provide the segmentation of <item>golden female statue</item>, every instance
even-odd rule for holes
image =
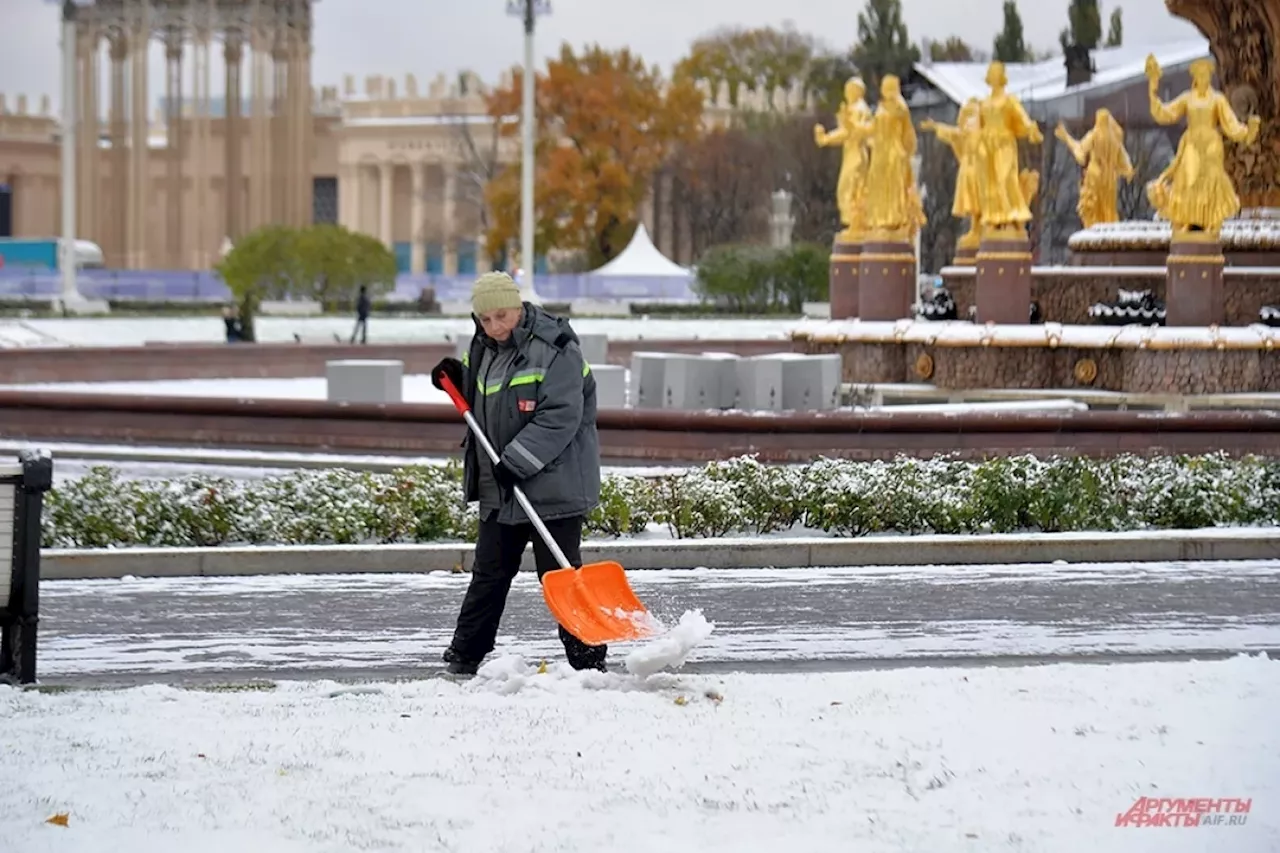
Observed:
[[[1172,223],[1175,236],[1198,230],[1216,239],[1224,221],[1240,211],[1240,200],[1226,171],[1224,137],[1239,144],[1253,145],[1259,136],[1261,120],[1255,114],[1245,124],[1240,121],[1226,96],[1212,88],[1213,60],[1201,59],[1191,64],[1192,88],[1169,103],[1162,102],[1158,93],[1161,70],[1154,56],[1149,56],[1146,64],[1151,114],[1158,123],[1168,126],[1186,117],[1187,125],[1171,165],[1147,187],[1148,196],[1160,217]]]
[[[862,126],[870,135],[870,158],[866,183],[866,228],[875,234],[874,239],[890,241],[910,241],[926,222],[920,197],[917,191],[911,161],[917,149],[917,139],[908,106],[901,94],[899,77],[887,74],[882,80],[880,101],[871,120]]]
[[[1018,98],[1006,91],[1008,80],[1004,64],[995,60],[990,64],[985,82],[991,87],[991,93],[980,104],[981,142],[979,183],[981,187],[983,228],[988,232],[1012,228],[1020,230],[1033,219],[1029,204],[1038,185],[1038,173],[1032,170],[1019,170],[1018,141],[1025,138],[1035,145],[1044,141],[1038,126],[1028,115]]]
[[[820,147],[843,146],[842,163],[837,186],[837,203],[845,230],[838,238],[846,242],[858,242],[863,239],[865,227],[865,190],[868,156],[865,126],[870,122],[871,112],[865,101],[865,83],[859,78],[855,77],[846,82],[844,93],[845,98],[837,115],[837,127],[828,133],[821,124],[815,125],[814,132],[816,144]]]
[[[920,126],[923,131],[934,133],[938,139],[949,146],[957,158],[958,168],[952,209],[952,213],[957,219],[970,219],[970,228],[960,239],[958,244],[961,249],[977,249],[981,236],[981,187],[979,182],[981,125],[980,118],[980,102],[975,98],[971,98],[960,108],[956,126],[940,124],[931,119],[924,120]]]
[[[1132,180],[1135,172],[1124,143],[1124,131],[1108,109],[1098,109],[1095,115],[1095,124],[1081,140],[1073,139],[1062,123],[1058,123],[1055,136],[1065,144],[1079,165],[1085,168],[1080,187],[1077,210],[1085,229],[1100,223],[1118,222],[1120,217],[1117,207],[1117,179]]]

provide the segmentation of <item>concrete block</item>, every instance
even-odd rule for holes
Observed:
[[[623,367],[618,365],[592,364],[591,370],[596,382],[597,396],[597,407],[602,409],[606,408],[619,409],[626,407],[627,399],[627,370]]]
[[[726,353],[704,353],[695,355],[680,355],[667,360],[663,384],[663,408],[686,410],[729,409],[734,405],[737,388],[736,364],[739,359],[738,355]]]
[[[326,362],[328,400],[332,402],[365,403],[400,403],[403,399],[403,378],[404,362],[397,360],[335,360]]]
[[[772,355],[765,355],[739,359],[735,366],[735,391],[733,408],[745,411],[781,411],[783,407],[783,378],[782,359]]]
[[[842,362],[840,354],[818,354],[782,359],[783,409],[793,411],[807,411],[839,409]]]
[[[581,348],[585,361],[591,366],[607,364],[608,351],[608,336],[603,334],[588,334],[578,333]]]
[[[663,407],[665,374],[668,361],[680,357],[675,354],[645,351],[632,353],[628,402],[633,409],[657,409]]]

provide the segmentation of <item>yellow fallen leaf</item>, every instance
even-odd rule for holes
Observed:
[[[674,699],[675,704],[683,706],[686,705],[688,700],[683,696],[679,696]]]
[[[547,671],[547,665],[545,660],[542,660],[537,671],[538,674],[545,674]]]
[[[69,825],[69,813],[58,813],[47,819],[46,823],[59,826],[66,827]]]

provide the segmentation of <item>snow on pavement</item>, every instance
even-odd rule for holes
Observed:
[[[1244,656],[1218,662],[872,671],[859,673],[701,676],[574,673],[557,664],[539,675],[535,661],[495,659],[469,684],[438,679],[346,687],[330,682],[285,682],[263,690],[191,690],[155,685],[124,690],[43,692],[0,688],[5,745],[0,752],[0,804],[6,852],[25,853],[223,851],[232,846],[258,853],[382,850],[585,851],[885,851],[1259,851],[1280,849],[1280,733],[1273,720],[1280,697],[1280,662]],[[1245,825],[1116,827],[1116,818],[1143,797],[1251,799]],[[66,827],[45,822],[65,813]]]

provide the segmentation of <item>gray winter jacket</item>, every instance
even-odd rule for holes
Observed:
[[[601,481],[599,445],[596,424],[596,384],[580,348],[578,338],[567,321],[526,302],[521,324],[512,332],[516,353],[504,376],[485,378],[481,371],[487,348],[494,351],[498,345],[484,333],[478,321],[470,347],[464,358],[464,392],[473,412],[496,409],[498,416],[483,424],[485,434],[508,468],[524,481],[520,485],[537,513],[545,520],[585,515],[598,506]],[[482,466],[490,465],[486,452],[468,432],[464,456],[464,493],[468,503],[480,500]],[[497,521],[508,524],[524,523],[529,519],[512,495],[502,504]],[[485,405],[494,394],[504,397],[497,407]]]

